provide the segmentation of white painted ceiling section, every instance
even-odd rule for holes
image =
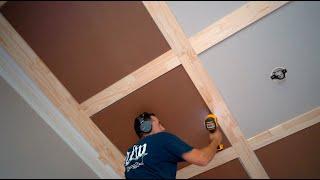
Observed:
[[[259,21],[206,51],[199,56],[210,75],[219,89],[231,111],[237,120],[241,129],[247,138],[249,138],[263,131],[273,127],[294,117],[312,109],[320,105],[320,38],[319,34],[320,24],[320,2],[291,2]],[[207,3],[199,2],[191,2],[188,6],[183,2],[168,2],[178,21],[183,26],[184,30],[190,36],[196,33],[202,29],[204,24],[210,25],[214,22],[208,23],[209,19],[220,19],[212,16],[222,16],[215,14],[206,12],[215,11],[226,10],[226,15],[233,5],[216,2],[211,2]],[[286,79],[279,83],[273,81],[269,78],[272,69],[278,66],[282,66],[286,67],[288,71]],[[207,14],[201,18],[189,18],[196,14],[202,13]],[[239,3],[235,4],[233,7],[239,6]],[[201,28],[195,27],[201,24]]]
[[[1,145],[0,152],[0,178],[63,178],[97,178],[97,176],[70,148],[24,100],[0,77],[0,112],[1,116],[0,123],[0,141]]]

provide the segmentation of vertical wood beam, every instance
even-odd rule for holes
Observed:
[[[254,152],[249,145],[241,131],[218,90],[204,68],[195,51],[192,47],[185,34],[167,5],[163,2],[144,2],[145,6],[176,55],[180,60],[183,66],[211,111],[216,113],[219,119],[221,119],[220,124],[225,134],[229,140],[240,159],[249,176],[252,178],[269,178],[266,172]]]

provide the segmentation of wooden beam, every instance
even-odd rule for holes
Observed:
[[[298,116],[281,124],[261,133],[249,139],[248,140],[251,147],[255,150],[259,149],[274,142],[286,137],[299,131],[309,127],[316,124],[320,122],[320,107],[318,107],[306,113],[305,113]]]
[[[105,165],[97,158],[98,156],[97,152],[96,152],[70,123],[61,113],[50,101],[41,91],[35,84],[23,71],[3,48],[4,47],[0,46],[0,76],[4,78],[15,90],[39,115],[71,148],[100,178],[121,178],[112,169],[109,165]]]
[[[132,92],[143,86],[160,76],[164,74],[173,69],[181,64],[179,60],[175,57],[174,53],[170,50],[137,70],[123,78],[109,87],[97,94],[81,104],[81,108],[90,116],[91,116],[110,105],[115,102],[126,96]]]
[[[72,125],[86,140],[96,150],[99,155],[100,160],[104,163],[108,163],[119,176],[123,178],[124,166],[123,168],[124,157],[123,155],[99,129],[92,121],[86,113],[81,110],[80,106],[66,89],[50,71],[42,61],[6,20],[1,13],[0,18],[0,44],[2,48],[6,50],[15,62],[34,83],[48,98],[52,103],[69,121]]]
[[[256,21],[275,10],[283,5],[288,2],[250,2],[245,5],[230,14],[207,28],[202,31],[189,39],[191,43],[197,54],[198,54],[218,43],[247,26]],[[171,56],[172,52],[167,52],[167,56],[157,58],[153,61],[155,61],[160,58],[163,61],[169,61],[167,62],[172,65],[166,65],[170,68],[164,68],[163,72],[154,73],[152,78],[148,79],[138,75],[136,76],[132,73],[118,82],[82,104],[80,108],[85,109],[87,114],[91,115],[97,112],[106,107],[130,93],[146,84],[156,78],[169,71],[181,63],[175,59],[175,56]],[[128,82],[132,89],[125,90],[124,86],[128,85]],[[143,69],[135,73],[138,74],[145,72]],[[7,1],[0,1],[0,6],[2,5]],[[152,71],[151,64],[149,68],[144,68]],[[116,93],[117,90],[120,90],[120,93]],[[159,65],[163,68],[163,63]],[[108,94],[113,94],[113,96]]]
[[[289,2],[287,1],[253,1],[247,3],[241,7],[209,26],[189,39],[194,50],[199,54],[211,47],[222,41],[246,27],[259,20]]]
[[[229,148],[217,153],[213,160],[206,166],[204,167],[194,165],[190,165],[184,168],[180,169],[177,173],[177,179],[186,179],[191,178],[197,175],[207,171],[221,165],[230,161],[237,158],[237,155],[234,150],[233,147],[229,147]]]
[[[175,59],[174,53],[170,51],[160,56],[144,66],[118,81],[81,104],[82,109],[90,116],[91,116],[114,103],[158,77],[166,73],[180,64],[180,62]],[[287,1],[274,2],[250,2],[229,14],[189,39],[193,48],[199,54],[227,38],[237,32],[255,22],[287,3]],[[154,73],[153,69],[159,70]],[[168,67],[168,64],[173,64]]]
[[[211,111],[216,113],[219,119],[223,119],[220,122],[222,128],[225,134],[228,138],[234,149],[241,161],[248,174],[252,178],[268,178],[268,176],[254,152],[250,147],[232,115],[228,109],[223,99],[218,90],[208,75],[201,62],[198,58],[188,39],[187,38],[182,29],[177,22],[174,16],[167,5],[163,2],[144,2],[144,4],[147,9],[162,33],[168,42],[174,52],[179,59],[194,84]]]
[[[249,144],[253,150],[256,150],[282,139],[299,131],[303,130],[316,124],[320,122],[320,107],[317,108],[293,118],[253,137],[248,139]],[[230,148],[224,150],[218,153],[213,160],[207,166],[203,167],[196,166],[194,165],[190,165],[178,171],[177,176],[178,179],[183,179],[190,178],[214,168],[230,161],[238,157],[231,146]]]

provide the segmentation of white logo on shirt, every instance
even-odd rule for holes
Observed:
[[[125,165],[128,173],[131,169],[135,169],[143,165],[144,165],[143,160],[144,156],[145,156],[149,153],[146,153],[147,148],[147,144],[146,143],[142,145],[134,145],[131,152],[128,151],[127,154],[125,162]],[[137,160],[141,159],[141,162],[137,162],[132,165],[128,166],[129,165],[131,161],[139,161]]]

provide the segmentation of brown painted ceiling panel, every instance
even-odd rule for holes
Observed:
[[[78,102],[81,103],[133,71],[169,50],[170,48],[145,8],[141,2],[9,2],[0,10],[12,25],[50,69],[64,86],[68,89]]]
[[[106,136],[119,148],[121,152],[125,154],[128,148],[134,144],[138,139],[134,131],[133,126],[134,118],[144,111],[155,113],[167,130],[183,139],[186,142],[195,147],[203,147],[209,143],[208,131],[204,127],[204,118],[209,112],[209,110],[195,87],[182,66],[179,66],[122,99],[96,114],[92,118],[93,120]],[[230,146],[229,142],[224,137],[226,147]]]
[[[193,179],[249,179],[249,177],[238,159],[236,159],[222,165],[194,177],[191,178]]]
[[[257,155],[265,169],[271,178],[313,178],[320,179],[320,145],[319,141],[320,133],[320,123],[317,124],[312,126],[299,132],[289,136],[276,142],[262,148],[256,151]]]

